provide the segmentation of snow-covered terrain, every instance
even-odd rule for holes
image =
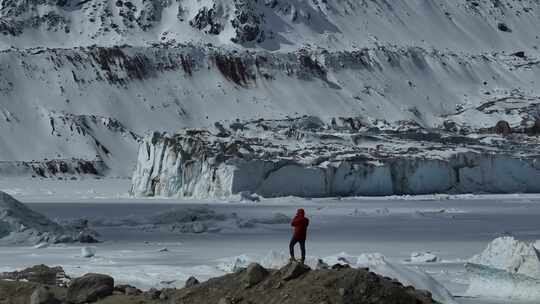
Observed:
[[[174,132],[183,127],[210,127],[216,122],[227,124],[236,120],[275,119],[313,115],[328,123],[340,117],[359,119],[362,124],[376,127],[382,124],[396,128],[412,122],[426,128],[447,129],[457,133],[475,133],[493,127],[502,120],[502,130],[506,135],[509,125],[515,133],[537,134],[540,129],[538,121],[538,61],[539,3],[535,1],[484,0],[432,1],[292,1],[268,0],[250,1],[192,0],[170,1],[29,1],[8,0],[0,2],[0,107],[0,174],[70,178],[88,175],[130,176],[136,164],[137,148],[143,135],[156,131]]]
[[[295,49],[308,44],[329,48],[341,49],[378,43],[394,43],[403,45],[434,46],[440,49],[462,49],[473,53],[494,49],[506,50],[532,48],[537,42],[539,3],[533,0],[513,1],[490,0],[424,1],[354,1],[260,0],[256,1],[234,0],[230,1],[208,0],[152,1],[148,0],[126,1],[99,0],[82,2],[72,1],[2,1],[0,13],[3,18],[0,29],[4,34],[1,45],[5,47],[15,46],[21,48],[38,46],[57,47],[70,47],[95,44],[104,45],[138,44],[191,41],[216,44],[226,46],[235,44],[246,47],[270,50]]]

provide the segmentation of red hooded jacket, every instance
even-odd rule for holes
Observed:
[[[298,209],[297,212],[296,216],[292,219],[291,226],[295,227],[294,228],[294,232],[293,237],[297,240],[306,240],[307,234],[307,228],[309,224],[309,219],[305,217],[305,213],[304,209]]]

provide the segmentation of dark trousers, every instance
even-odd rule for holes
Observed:
[[[306,253],[305,244],[305,238],[304,240],[300,240],[293,237],[290,242],[289,247],[291,259],[292,258],[294,257],[294,247],[298,242],[300,245],[302,260],[305,260]]]

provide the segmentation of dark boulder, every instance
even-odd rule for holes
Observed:
[[[498,25],[497,26],[500,31],[507,32],[512,32],[512,30],[504,23],[498,23]]]
[[[516,52],[510,55],[521,58],[525,58],[526,56],[525,52],[523,51],[520,51]]]
[[[67,302],[75,304],[90,303],[106,297],[112,295],[114,288],[114,279],[107,275],[90,273],[85,275],[84,276],[73,280],[70,285],[67,292]]]
[[[192,276],[193,277],[188,278],[188,279],[185,284],[185,288],[193,287],[194,286],[200,284],[200,283],[196,278]]]
[[[498,134],[507,135],[511,134],[512,132],[512,130],[508,122],[503,120],[502,120],[498,122],[494,128],[494,132]]]

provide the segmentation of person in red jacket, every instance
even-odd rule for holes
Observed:
[[[305,213],[304,209],[298,209],[296,215],[291,222],[291,226],[294,227],[294,232],[291,240],[289,246],[291,261],[295,261],[294,246],[298,243],[300,244],[301,254],[301,263],[304,263],[306,254],[305,243],[307,235],[307,230],[309,223],[309,219],[305,217]]]

